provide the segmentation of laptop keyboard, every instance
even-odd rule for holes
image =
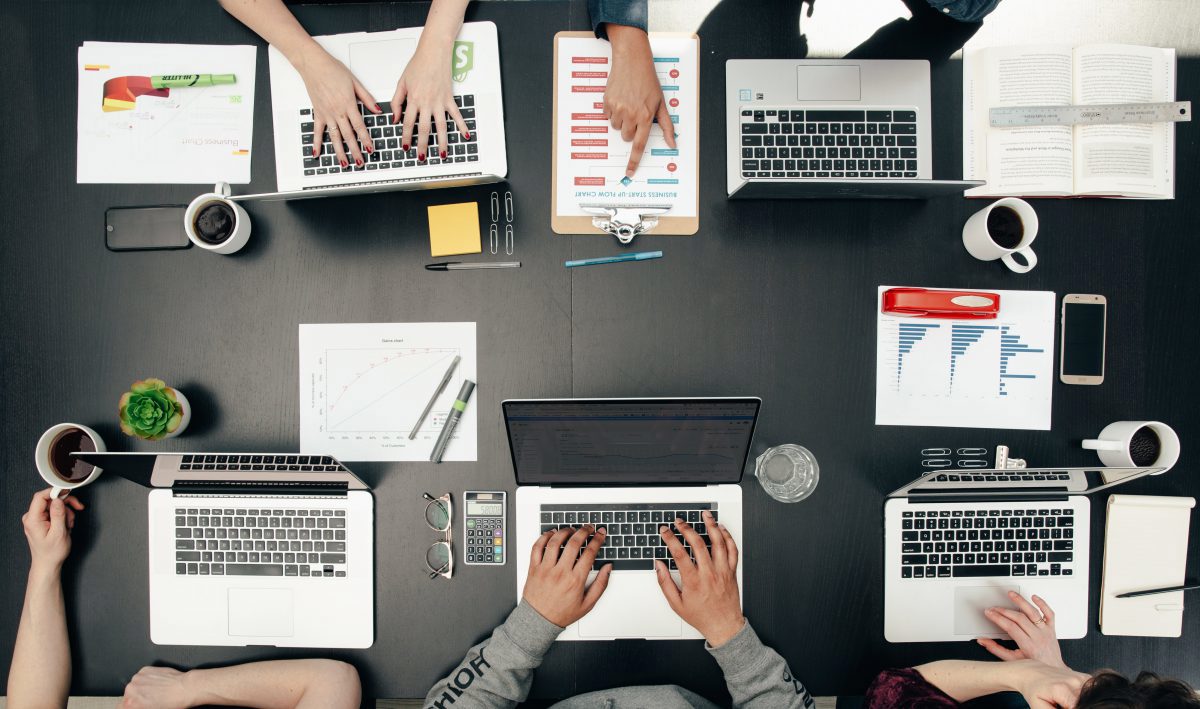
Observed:
[[[671,571],[678,568],[658,530],[663,523],[670,527],[691,558],[695,558],[690,545],[671,525],[677,517],[689,522],[707,545],[709,537],[705,523],[701,521],[701,511],[710,510],[715,520],[718,516],[717,503],[618,503],[614,504],[545,504],[540,507],[541,532],[585,524],[606,528],[607,536],[596,557],[593,568],[598,570],[610,562],[615,570],[653,570],[653,560],[658,559],[667,562]]]
[[[373,113],[360,103],[359,109],[374,146],[372,153],[363,152],[364,166],[356,166],[348,151],[349,166],[342,169],[327,134],[315,138],[312,108],[299,109],[299,118],[304,176],[329,175],[352,172],[391,171],[442,164],[479,162],[475,97],[472,93],[454,97],[470,136],[459,133],[456,123],[447,116],[446,159],[441,160],[437,132],[431,129],[426,159],[423,163],[417,160],[417,130],[415,126],[409,150],[404,151],[401,143],[403,107],[401,111],[401,122],[393,123],[390,102],[380,102],[381,114]],[[314,143],[318,138],[325,141],[318,156],[314,157]],[[357,136],[341,136],[355,141]]]
[[[279,507],[263,508],[192,508],[176,507],[175,520],[176,575],[223,576],[284,576],[329,578],[346,576],[345,510]]]
[[[1018,469],[1011,474],[1001,474],[994,471],[986,473],[962,472],[956,471],[952,473],[941,473],[930,478],[927,482],[967,482],[971,483],[986,482],[1034,482],[1038,481],[1055,482],[1068,482],[1072,479],[1069,473],[1021,473]]]
[[[741,114],[741,175],[749,178],[918,178],[917,158],[918,154],[916,112],[911,110],[834,110],[742,109]]]
[[[255,454],[241,455],[219,454],[205,454],[201,455],[185,455],[179,467],[180,471],[254,471],[299,472],[336,472],[344,470],[333,457],[293,455],[271,455]]]
[[[901,553],[901,578],[1070,576],[1074,574],[1074,512],[1070,509],[1039,507],[1025,510],[908,510],[902,512]]]

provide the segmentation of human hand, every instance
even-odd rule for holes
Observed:
[[[1012,650],[989,638],[980,638],[976,641],[994,655],[1005,661],[1032,659],[1054,667],[1065,668],[1056,634],[1054,612],[1046,602],[1037,595],[1032,596],[1033,603],[1038,604],[1036,608],[1020,594],[1010,591],[1007,595],[1019,610],[1003,608],[989,608],[984,611],[985,617],[1007,633],[1017,645],[1017,650]]]
[[[76,512],[85,508],[77,498],[69,496],[64,499],[52,498],[52,488],[37,492],[33,497],[29,509],[22,518],[23,529],[31,551],[32,567],[57,572],[69,554],[71,543],[70,533],[73,528]]]
[[[622,140],[632,143],[626,176],[632,177],[636,171],[648,140],[652,123],[656,117],[669,148],[676,149],[675,130],[655,69],[647,34],[642,29],[608,23],[606,29],[612,48],[612,65],[604,95],[604,113],[614,129],[621,131]]]
[[[447,158],[447,113],[454,120],[461,135],[469,139],[470,134],[454,99],[451,80],[452,38],[449,43],[432,40],[427,44],[421,43],[399,79],[392,101],[393,123],[400,121],[403,106],[403,123],[400,133],[402,147],[406,152],[415,142],[418,161],[425,161],[429,153],[431,122],[436,133],[436,145],[442,160]],[[414,142],[413,133],[414,125],[417,133]]]
[[[557,626],[566,627],[586,615],[595,605],[606,588],[612,569],[612,564],[605,564],[591,585],[587,585],[587,579],[597,553],[606,538],[606,529],[585,525],[577,530],[571,527],[544,532],[535,542],[532,549],[529,571],[522,596],[542,616]],[[579,552],[589,535],[593,535],[580,557]]]
[[[1027,659],[1012,662],[1011,669],[1016,671],[1011,684],[1023,697],[1032,709],[1073,709],[1083,686],[1090,676],[1083,673],[1076,672],[1066,667],[1054,667],[1036,660]]]
[[[372,113],[380,113],[381,109],[373,97],[343,64],[315,43],[295,66],[304,81],[313,109],[314,134],[313,157],[321,156],[324,135],[327,130],[337,158],[343,170],[349,165],[344,144],[349,146],[352,159],[359,168],[364,165],[363,149],[369,153],[375,148],[356,101],[361,101]]]
[[[738,549],[727,529],[715,521],[709,511],[704,511],[703,518],[711,544],[711,552],[706,546],[704,541],[691,525],[681,519],[676,519],[675,525],[693,551],[696,561],[690,559],[682,544],[665,524],[659,530],[679,570],[682,586],[677,586],[664,561],[655,560],[655,566],[660,587],[670,606],[682,619],[701,633],[712,647],[719,647],[741,631],[746,621],[741,612],[736,572],[738,560]]]
[[[187,674],[171,668],[147,666],[140,669],[126,686],[120,709],[184,709],[195,705],[192,692],[185,681]]]

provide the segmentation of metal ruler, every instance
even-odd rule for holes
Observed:
[[[990,109],[990,126],[995,127],[1010,127],[1056,125],[1140,123],[1177,122],[1191,121],[1191,101],[1180,102],[1077,106],[1042,106],[996,107]]]

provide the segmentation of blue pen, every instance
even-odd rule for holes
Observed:
[[[621,254],[620,255],[569,261],[564,262],[564,266],[569,268],[584,266],[610,264],[631,261],[638,261],[661,258],[663,255],[663,251],[652,251],[650,252],[641,252]]]

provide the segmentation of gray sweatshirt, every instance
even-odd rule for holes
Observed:
[[[528,696],[534,671],[563,629],[544,618],[523,600],[488,639],[470,649],[461,663],[446,677],[436,683],[425,699],[427,709],[486,709],[513,707]],[[723,671],[734,706],[748,709],[811,708],[815,704],[802,683],[794,677],[786,662],[778,653],[764,645],[747,622],[738,634],[719,648],[705,646]],[[653,707],[665,709],[716,709],[714,703],[676,685],[620,688],[586,694],[559,702],[553,709],[619,709],[633,707]]]

